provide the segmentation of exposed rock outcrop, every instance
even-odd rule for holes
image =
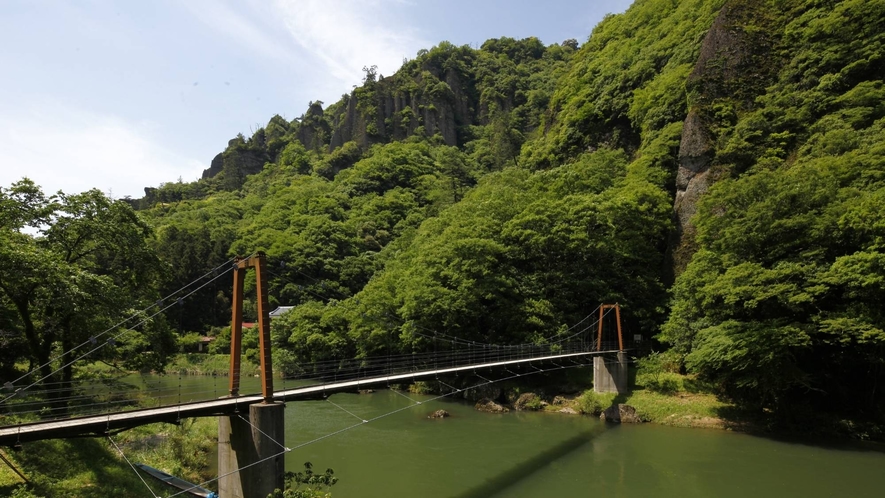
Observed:
[[[606,422],[625,423],[641,423],[642,421],[640,417],[636,414],[635,408],[629,405],[623,404],[617,404],[605,409],[600,416],[600,419]]]
[[[539,410],[548,405],[548,403],[544,402],[539,395],[530,392],[528,393],[524,393],[519,396],[513,404],[514,408],[518,411],[531,410]]]
[[[322,102],[311,102],[307,111],[302,117],[300,122],[297,127],[297,131],[296,135],[298,139],[305,148],[309,150],[325,150],[329,143],[331,132],[329,125],[324,118],[324,110],[322,106]]]
[[[696,211],[697,203],[702,195],[706,193],[712,183],[709,168],[714,155],[713,139],[708,127],[703,121],[697,109],[693,108],[689,113],[684,123],[678,158],[679,166],[677,175],[674,208],[676,216],[676,227],[672,249],[674,274],[678,276],[688,263],[695,250],[695,228],[690,222]]]
[[[204,179],[211,178],[215,176],[221,172],[223,167],[223,157],[222,153],[218,153],[212,160],[208,169],[203,170],[201,178]]]
[[[333,127],[329,149],[333,150],[350,141],[355,141],[363,150],[373,143],[404,139],[418,132],[420,127],[428,137],[439,133],[446,145],[458,145],[458,126],[474,123],[469,101],[458,73],[450,69],[439,75],[436,68],[428,66],[425,70],[429,78],[417,77],[413,89],[404,91],[395,78],[384,78],[356,90],[346,98],[346,104],[332,117]]]
[[[445,410],[441,409],[433,412],[429,415],[428,414],[428,418],[435,419],[440,419],[450,417],[450,413]]]
[[[420,51],[417,59],[406,61],[396,73],[388,77],[375,74],[376,68],[368,68],[363,83],[328,107],[321,101],[311,101],[305,113],[290,122],[276,114],[266,127],[260,128],[247,140],[242,136],[233,139],[223,153],[216,156],[202,174],[203,180],[221,175],[220,187],[225,190],[235,190],[242,186],[247,176],[260,172],[266,164],[277,162],[286,147],[295,140],[310,151],[329,153],[353,143],[364,153],[373,145],[403,140],[413,136],[432,137],[448,146],[460,146],[478,138],[475,126],[501,120],[503,126],[510,127],[510,113],[520,108],[519,121],[523,126],[514,136],[533,130],[538,122],[536,105],[528,105],[527,100],[534,90],[548,91],[541,78],[518,84],[500,85],[496,78],[488,75],[489,67],[495,67],[510,78],[521,78],[520,64],[533,64],[548,55],[557,60],[567,61],[576,48],[571,44],[562,45],[569,50],[554,47],[549,50],[535,37],[522,40],[506,38],[488,40],[479,51],[444,42],[429,51]],[[480,63],[482,52],[500,59],[494,64]],[[332,178],[337,170],[328,169],[318,174]],[[513,144],[518,149],[522,138]],[[499,117],[492,116],[494,110],[500,113]]]
[[[552,403],[554,405],[566,405],[570,404],[574,401],[575,397],[573,396],[568,396],[558,395],[553,398]]]
[[[505,413],[510,411],[508,408],[487,398],[484,398],[475,404],[475,409],[480,411],[492,413]]]
[[[686,84],[689,95],[690,107],[684,122],[678,157],[678,168],[674,206],[676,227],[670,246],[671,264],[674,276],[680,274],[688,264],[695,250],[695,229],[691,222],[699,199],[705,194],[715,181],[735,165],[722,163],[717,169],[716,144],[732,130],[735,111],[750,109],[756,96],[762,92],[774,73],[770,55],[777,41],[771,35],[776,29],[745,29],[769,19],[765,5],[757,0],[730,0],[723,6],[701,44],[699,56]]]

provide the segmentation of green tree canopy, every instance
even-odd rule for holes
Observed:
[[[147,244],[152,232],[126,202],[111,200],[97,190],[71,195],[61,193],[47,197],[27,178],[6,189],[0,188],[0,205],[5,213],[14,213],[0,232],[0,264],[7,269],[0,277],[0,306],[15,319],[9,322],[12,333],[23,338],[27,346],[16,359],[27,359],[32,367],[40,366],[39,374],[53,381],[70,382],[73,374],[70,355],[54,362],[53,355],[60,351],[68,351],[111,327],[118,321],[157,299],[155,285],[159,267],[157,257]],[[118,347],[109,346],[96,353],[96,357],[121,359],[131,368],[161,365],[170,345],[161,323],[148,323],[136,333],[124,333],[116,340]],[[137,342],[144,348],[136,355],[116,356],[116,351]],[[58,374],[52,374],[61,364],[66,364]]]

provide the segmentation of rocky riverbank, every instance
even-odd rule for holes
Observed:
[[[593,393],[591,379],[570,376],[545,379],[531,383],[505,382],[470,388],[468,378],[454,385],[463,385],[464,392],[457,395],[474,404],[477,410],[492,413],[504,413],[512,411],[539,411],[569,415],[581,415],[599,417],[606,421],[625,423],[652,423],[680,427],[714,428],[732,430],[752,430],[754,425],[732,405],[701,389],[693,379],[679,379],[670,390],[656,390],[640,385],[624,395]],[[416,383],[408,388],[413,392],[429,393],[438,391],[433,383]]]

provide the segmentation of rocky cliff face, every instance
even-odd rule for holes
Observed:
[[[290,125],[295,137],[306,149],[331,152],[352,141],[364,150],[373,144],[405,139],[416,134],[427,136],[439,134],[446,145],[463,145],[462,130],[466,126],[485,123],[487,117],[476,112],[479,107],[474,79],[451,69],[442,71],[425,62],[417,76],[406,72],[376,81],[369,81],[324,111],[321,102],[312,102],[304,115]],[[240,177],[260,171],[265,161],[274,161],[276,157],[266,157],[261,153],[262,141],[255,137],[246,142],[240,139],[231,140],[226,150],[214,158],[210,167],[203,172],[203,178],[211,178],[226,170]]]
[[[334,128],[329,146],[331,151],[350,141],[356,141],[363,149],[374,143],[405,139],[417,132],[430,136],[440,133],[446,145],[460,145],[458,138],[458,127],[478,123],[482,120],[472,112],[477,106],[463,89],[462,76],[452,69],[440,73],[435,67],[425,65],[421,73],[416,77],[400,75],[368,83],[371,87],[367,92],[365,87],[356,90],[347,97],[345,106],[331,118]]]
[[[223,154],[219,152],[212,160],[208,169],[203,170],[201,178],[204,179],[210,178],[215,176],[221,172],[223,168]]]
[[[263,135],[246,142],[242,136],[230,140],[228,146],[225,151],[216,155],[213,159],[209,168],[204,170],[202,174],[203,179],[212,178],[225,171],[225,178],[230,183],[229,188],[239,188],[246,175],[254,174],[261,171],[267,159],[266,149],[267,145],[263,139]]]
[[[695,250],[695,230],[691,223],[698,201],[717,179],[734,172],[718,163],[716,151],[732,131],[736,113],[752,110],[754,98],[762,93],[773,77],[777,63],[772,59],[777,42],[774,23],[761,0],[731,0],[723,6],[702,43],[698,59],[686,83],[689,94],[689,111],[684,122],[678,157],[678,166],[674,207],[676,220],[676,228],[671,246],[673,272],[676,276],[683,271]],[[765,25],[766,29],[759,29],[760,25]]]
[[[500,120],[516,129],[512,146],[518,151],[524,136],[538,125],[541,113],[552,90],[554,69],[562,72],[577,46],[576,42],[545,47],[536,37],[519,40],[502,38],[489,40],[479,50],[444,42],[428,51],[421,51],[416,59],[405,62],[398,72],[388,78],[375,74],[375,68],[366,68],[365,82],[337,102],[324,108],[323,102],[311,102],[307,111],[298,119],[288,123],[278,116],[247,140],[242,137],[232,140],[225,151],[217,156],[203,174],[204,180],[223,174],[223,188],[237,188],[248,175],[259,172],[267,162],[276,162],[287,144],[296,141],[309,151],[332,153],[352,142],[363,152],[374,144],[406,139],[415,135],[426,137],[438,136],[444,145],[463,146],[471,141],[484,138],[484,131],[476,127]],[[551,74],[550,79],[528,77],[543,72]],[[325,173],[334,174],[333,168]]]
[[[303,115],[299,124],[296,128],[296,137],[307,150],[324,150],[328,144],[331,129],[326,119],[322,103],[318,102],[311,102],[307,112]]]

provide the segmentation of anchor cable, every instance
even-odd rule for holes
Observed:
[[[107,438],[113,445],[124,459],[129,465],[149,491],[154,498],[160,498],[147,483],[131,462],[126,456],[121,449],[109,434]]]

